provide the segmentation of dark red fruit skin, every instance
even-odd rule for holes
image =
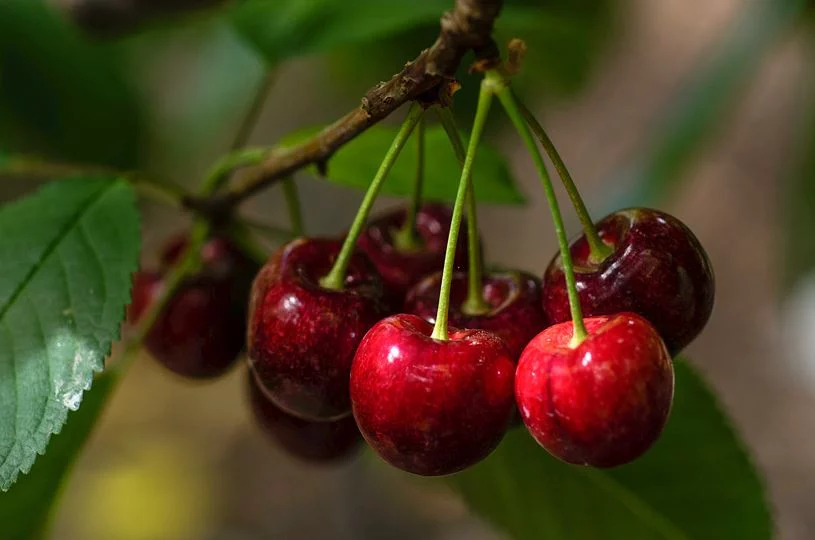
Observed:
[[[206,379],[221,375],[232,366],[243,348],[246,332],[246,305],[248,301],[250,284],[258,265],[243,254],[226,239],[213,238],[202,246],[201,271],[182,283],[157,319],[145,338],[145,346],[157,360],[172,371],[184,377]],[[157,297],[163,285],[162,272],[142,271],[134,275],[133,300],[128,309],[128,321],[135,323],[149,304]],[[165,251],[177,249],[174,259],[162,261],[171,265],[183,249],[187,238],[179,237],[170,241]]]
[[[480,330],[461,330],[450,328],[448,342],[431,339],[432,325],[415,315],[399,314],[377,323],[366,335],[359,347],[352,367],[350,388],[354,417],[365,439],[381,457],[394,466],[417,475],[432,476],[451,474],[473,465],[491,453],[504,437],[514,407],[513,396],[514,364],[504,343],[492,333]]]
[[[354,454],[359,448],[362,439],[352,416],[347,416],[339,420],[324,422],[307,421],[291,415],[276,406],[266,395],[253,374],[249,372],[247,378],[249,401],[253,416],[258,425],[289,454],[304,461],[314,463],[333,463]]]
[[[394,245],[394,234],[402,228],[406,218],[406,208],[389,212],[371,221],[360,236],[358,246],[372,261],[382,277],[386,293],[395,306],[399,306],[410,288],[424,276],[443,268],[444,259],[452,214],[451,209],[447,205],[432,203],[424,203],[416,214],[416,230],[423,243],[422,248],[416,251],[400,251]],[[467,236],[465,232],[458,237],[455,261],[456,268],[466,270],[468,257]],[[466,231],[466,223],[462,230]]]
[[[673,365],[664,344],[653,326],[645,319],[632,312],[584,319],[589,336],[574,349],[569,346],[573,331],[571,322],[557,324],[545,330],[531,341],[521,356],[516,374],[515,389],[517,403],[524,423],[537,442],[556,457],[569,463],[599,467],[614,467],[634,460],[648,450],[661,434],[670,412],[673,398],[674,378]]]
[[[163,282],[162,274],[158,272],[146,270],[139,270],[133,274],[131,293],[131,301],[127,308],[127,321],[131,324],[135,324],[150,304],[160,293]]]
[[[528,273],[517,271],[488,272],[483,278],[483,294],[491,309],[486,313],[475,315],[468,315],[462,311],[462,306],[467,297],[468,287],[468,275],[463,272],[455,272],[451,286],[448,319],[450,325],[459,328],[483,329],[495,333],[505,342],[512,358],[516,361],[529,341],[547,326],[547,321],[541,307],[541,292],[539,280]],[[423,279],[411,289],[405,302],[405,311],[419,316],[433,324],[436,318],[441,281],[441,271]]]
[[[352,361],[358,344],[368,330],[389,313],[378,274],[365,255],[358,251],[352,255],[343,291],[322,288],[318,281],[329,272],[340,249],[341,241],[330,239],[300,239],[290,242],[274,253],[254,280],[249,308],[248,346],[250,367],[255,371],[267,393],[279,407],[289,413],[307,420],[334,420],[350,414],[348,382]]]
[[[666,213],[651,209],[635,208],[615,212],[596,224],[603,241],[614,247],[614,252],[598,265],[589,261],[589,247],[584,235],[580,237],[570,246],[581,304],[585,316],[607,315],[627,311],[638,313],[647,319],[656,327],[672,356],[676,355],[699,334],[707,322],[713,309],[715,286],[714,273],[707,255],[696,237],[682,222]],[[564,276],[560,256],[555,256],[544,274],[542,299],[544,312],[552,323],[571,320]]]

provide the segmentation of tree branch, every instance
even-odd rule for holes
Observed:
[[[267,158],[259,165],[248,168],[240,184],[209,199],[188,197],[185,201],[186,206],[201,212],[215,214],[222,212],[270,185],[309,165],[322,165],[342,146],[393,112],[406,102],[431,98],[441,89],[443,83],[451,81],[464,55],[470,50],[474,51],[478,60],[488,66],[499,61],[499,52],[491,36],[494,24],[504,0],[456,0],[454,9],[442,15],[440,33],[434,44],[423,52],[389,80],[370,89],[362,99],[361,105],[321,131],[312,138],[290,148],[271,150]]]

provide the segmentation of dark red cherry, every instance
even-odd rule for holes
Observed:
[[[320,422],[304,420],[287,413],[275,405],[265,394],[250,371],[247,377],[247,385],[251,410],[256,421],[272,439],[291,455],[309,462],[324,463],[333,462],[349,456],[359,449],[362,439],[352,415],[335,421]]]
[[[539,280],[528,273],[517,271],[502,271],[487,273],[482,280],[482,293],[489,306],[489,310],[483,313],[475,314],[465,313],[463,307],[468,291],[468,275],[464,272],[455,272],[451,286],[448,320],[450,325],[459,328],[474,328],[487,330],[496,334],[503,339],[509,350],[513,360],[517,361],[521,353],[530,340],[547,326],[546,320],[541,308]],[[442,273],[438,272],[425,278],[412,288],[408,294],[405,304],[405,311],[420,316],[429,322],[434,324],[436,318]]]
[[[328,289],[320,285],[320,279],[328,273],[335,261],[341,246],[338,240],[301,238],[290,242],[273,254],[254,281],[249,309],[248,353],[251,367],[276,405],[289,413],[307,420],[334,420],[350,414],[348,382],[354,354],[361,339],[372,326],[388,314],[389,308],[384,301],[381,281],[376,270],[364,254],[358,251],[351,258],[343,290]]]
[[[661,335],[671,355],[675,355],[691,342],[702,330],[709,318],[713,307],[715,283],[712,267],[704,250],[695,235],[676,218],[657,210],[634,208],[613,213],[597,223],[598,231],[604,242],[613,247],[614,252],[599,264],[590,260],[588,243],[583,235],[570,246],[581,304],[585,316],[606,315],[626,311],[638,313],[650,321]],[[547,268],[543,281],[543,310],[552,323],[571,320],[561,259],[557,255]]]
[[[659,437],[668,418],[673,398],[674,378],[672,362],[658,333],[647,320],[633,313],[622,313],[617,315],[588,318],[584,321],[589,335],[576,347],[569,346],[574,331],[571,322],[557,324],[545,330],[532,340],[521,355],[516,375],[515,389],[517,402],[523,421],[534,438],[555,457],[570,463],[600,467],[612,467],[633,461],[648,450]]]
[[[246,332],[246,308],[251,280],[258,265],[230,244],[227,239],[215,238],[206,243],[202,249],[201,270],[181,284],[153,325],[145,338],[145,346],[158,361],[176,373],[191,378],[210,378],[220,375],[232,366],[243,348]],[[128,320],[134,324],[147,307],[159,294],[163,285],[163,275],[159,272],[143,271],[134,275],[133,300],[128,310]],[[212,245],[230,246],[212,256],[208,255]],[[177,237],[169,243],[165,251],[180,242]]]
[[[416,315],[399,314],[377,323],[366,335],[358,349],[351,373],[351,395],[354,416],[364,437],[377,453],[392,465],[409,472],[427,476],[451,474],[466,468],[485,458],[503,440],[513,409],[513,383],[515,366],[503,341],[492,333],[480,330],[449,329],[449,341],[431,339],[432,325]]]
[[[358,246],[371,259],[382,277],[386,292],[396,307],[400,306],[409,288],[426,275],[442,269],[452,214],[451,210],[448,206],[436,203],[424,203],[416,215],[416,229],[422,245],[414,250],[406,250],[398,248],[395,236],[404,224],[407,210],[403,208],[389,212],[371,221],[358,240]],[[467,269],[467,232],[460,234],[457,245],[455,262],[456,268]],[[461,231],[467,231],[465,222]]]

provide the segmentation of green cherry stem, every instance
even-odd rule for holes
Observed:
[[[282,182],[290,224],[292,234],[296,237],[304,235],[304,223],[302,213],[302,209],[298,189],[296,183],[293,178],[287,177]]]
[[[431,337],[435,339],[444,341],[448,339],[448,319],[450,292],[454,269],[454,263],[456,248],[465,202],[470,191],[472,168],[479,142],[486,122],[493,96],[490,86],[486,79],[482,82],[479,94],[478,104],[474,120],[473,127],[462,169],[460,180],[452,214],[442,276],[436,320]]]
[[[613,249],[601,240],[593,221],[576,185],[558,151],[542,126],[527,107],[517,99],[518,108],[532,131],[538,139],[554,165],[571,200],[574,208],[581,222],[590,250],[590,260],[595,263],[599,263],[612,254]]]
[[[574,347],[584,340],[587,334],[584,323],[577,290],[573,264],[568,241],[562,217],[551,179],[546,168],[545,163],[532,134],[521,112],[516,98],[503,75],[495,70],[489,70],[486,74],[486,79],[501,102],[504,108],[529,152],[540,176],[544,191],[551,213],[558,242],[566,280],[568,296],[574,329],[570,345]]]
[[[489,311],[489,306],[483,296],[483,273],[479,239],[474,185],[471,177],[467,179],[470,184],[467,195],[468,257],[468,294],[462,306],[462,311],[469,315],[476,315],[485,313]],[[460,134],[457,128],[453,114],[449,108],[444,107],[436,109],[440,121],[452,145],[454,152],[462,167],[465,163],[466,153]]]
[[[325,288],[339,290],[343,289],[348,266],[359,236],[362,231],[374,202],[378,194],[382,184],[424,112],[422,105],[414,103],[411,107],[396,136],[385,156],[365,195],[335,262],[329,273],[320,280],[320,284]]]
[[[421,248],[421,240],[418,236],[416,229],[416,218],[421,206],[425,167],[425,123],[421,118],[416,128],[416,138],[417,148],[416,157],[417,161],[416,173],[413,184],[409,208],[407,210],[405,221],[402,227],[398,230],[394,236],[394,244],[396,248],[402,251],[415,251]]]

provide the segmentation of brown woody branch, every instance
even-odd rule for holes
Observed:
[[[272,150],[262,164],[247,169],[240,184],[211,198],[187,198],[184,203],[194,210],[212,215],[223,212],[268,186],[309,165],[324,166],[333,153],[371,126],[389,115],[408,101],[432,99],[442,88],[443,83],[451,81],[464,55],[472,49],[481,64],[490,64],[499,61],[498,49],[491,37],[494,23],[499,14],[504,0],[456,0],[454,9],[442,15],[439,36],[431,47],[423,51],[388,81],[379,84],[368,91],[359,106],[321,131],[312,138],[294,147]]]

